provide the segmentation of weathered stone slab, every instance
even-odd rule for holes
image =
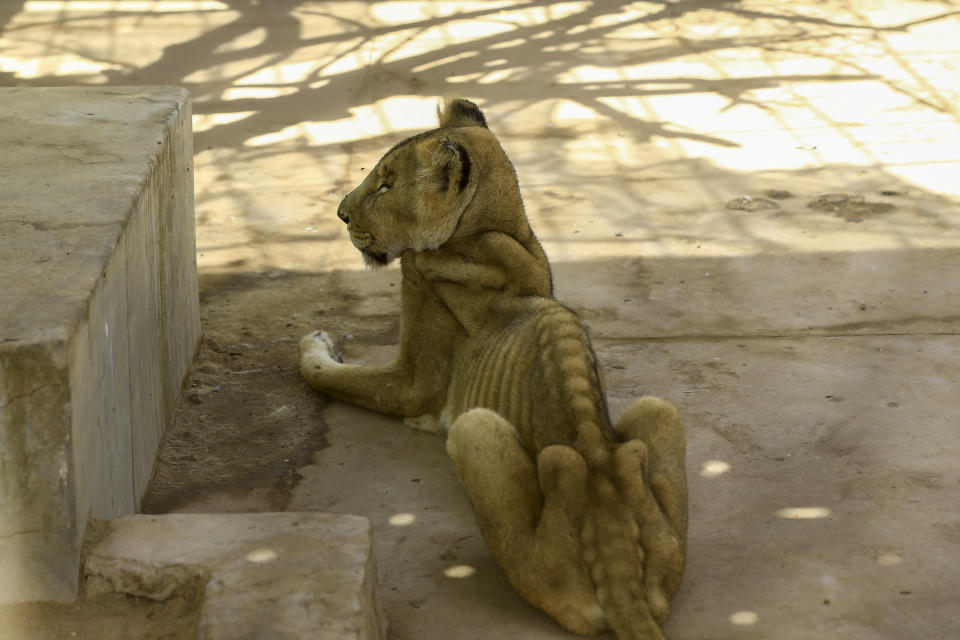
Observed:
[[[111,521],[109,534],[89,551],[84,571],[90,583],[138,596],[164,600],[172,595],[203,596],[203,602],[197,637],[206,640],[280,639],[309,638],[320,640],[372,640],[385,638],[385,625],[379,600],[371,524],[363,517],[305,512],[243,514],[181,514],[124,516]]]
[[[158,443],[172,415],[176,397],[199,341],[199,319],[194,235],[191,116],[188,93],[173,87],[111,87],[103,88],[0,88],[0,243],[0,450],[0,603],[37,599],[70,600],[76,593],[80,542],[88,516],[106,519],[136,511],[150,477]]]

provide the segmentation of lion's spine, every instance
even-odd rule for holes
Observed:
[[[576,426],[573,446],[584,458],[590,470],[590,489],[593,499],[581,532],[582,559],[594,585],[598,601],[610,626],[621,640],[660,638],[662,634],[657,626],[652,624],[642,586],[643,560],[638,542],[639,526],[631,514],[624,511],[612,471],[607,414],[596,364],[585,329],[573,312],[559,305],[539,313],[536,329],[541,364],[544,371],[558,371],[560,375],[557,399],[565,405]]]
[[[586,332],[576,315],[561,305],[555,304],[538,314],[535,330],[542,372],[558,372],[555,380],[545,380],[548,384],[553,383],[555,388],[555,401],[562,405],[573,429],[570,444],[585,458],[590,468],[606,468],[609,463],[609,426],[601,391],[599,377]]]

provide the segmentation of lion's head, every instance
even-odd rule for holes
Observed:
[[[484,115],[473,102],[455,98],[438,107],[439,128],[406,139],[389,150],[365,179],[343,200],[338,209],[338,216],[347,224],[351,240],[361,253],[367,266],[378,267],[386,265],[409,249],[421,251],[439,248],[457,232],[472,233],[497,224],[497,215],[482,215],[487,206],[475,206],[475,200],[490,201],[490,192],[482,186],[492,181],[503,186],[493,191],[495,200],[508,199],[522,210],[515,173],[494,135],[488,129]],[[463,224],[468,209],[487,221]]]

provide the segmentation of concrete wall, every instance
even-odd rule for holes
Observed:
[[[70,600],[77,591],[79,549],[88,516],[106,519],[136,511],[150,478],[158,445],[173,413],[178,392],[197,348],[200,333],[194,233],[191,116],[188,93],[172,87],[107,87],[99,88],[0,88],[0,215],[0,433],[0,603],[37,599]]]

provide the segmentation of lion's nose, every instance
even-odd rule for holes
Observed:
[[[338,208],[337,214],[340,219],[345,223],[349,224],[350,220],[350,216],[346,211],[341,208]]]

